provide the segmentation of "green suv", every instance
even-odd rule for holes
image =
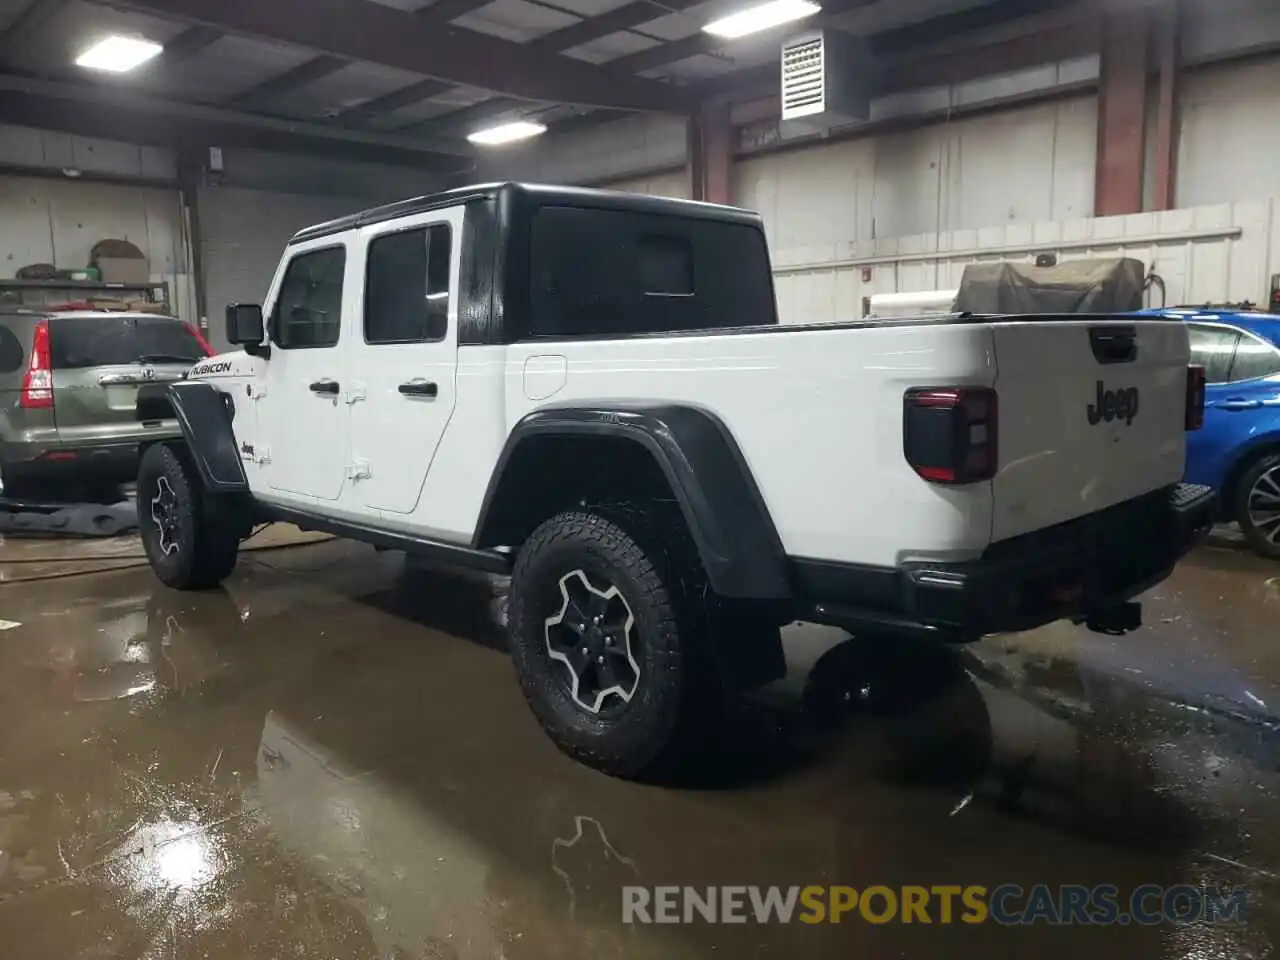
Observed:
[[[63,487],[89,487],[134,479],[141,442],[182,435],[176,420],[139,421],[134,408],[140,388],[182,379],[192,364],[213,353],[194,327],[172,317],[141,313],[4,311],[0,307],[0,496],[17,499],[50,497]]]

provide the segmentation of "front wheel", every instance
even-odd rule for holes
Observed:
[[[696,692],[701,688],[704,641],[677,572],[656,561],[619,525],[594,513],[568,512],[546,521],[532,534],[520,553],[511,580],[509,636],[513,657],[524,694],[545,731],[563,752],[588,765],[619,776],[643,776],[674,756],[697,713]]]
[[[145,552],[152,568],[163,584],[179,590],[205,589],[219,585],[230,573],[236,564],[241,530],[233,517],[223,516],[205,496],[200,479],[179,454],[166,443],[148,447],[141,459],[137,487],[138,522]]]
[[[1270,454],[1259,460],[1241,479],[1237,493],[1236,516],[1246,540],[1254,551],[1269,558],[1280,559],[1280,454]]]

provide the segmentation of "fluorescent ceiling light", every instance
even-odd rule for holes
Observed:
[[[99,41],[81,53],[75,62],[82,67],[116,73],[128,72],[149,61],[162,51],[162,45],[143,39],[115,35],[111,35]]]
[[[702,31],[727,39],[734,39],[765,30],[810,16],[822,10],[819,5],[808,0],[774,0],[769,2],[740,11],[705,25]]]
[[[544,133],[547,129],[545,125],[534,121],[514,121],[473,132],[466,138],[471,142],[479,145],[492,146],[501,145],[530,138]]]

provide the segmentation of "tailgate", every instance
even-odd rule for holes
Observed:
[[[173,382],[181,379],[190,366],[205,354],[188,326],[171,318],[103,314],[54,317],[50,322],[55,416],[60,440],[67,444],[89,444],[131,439],[150,432],[163,431],[163,426],[144,427],[136,418],[136,399],[139,388],[146,384]]]
[[[1165,319],[1142,319],[1122,315],[1054,320],[1000,321],[992,325],[998,373],[995,384],[999,403],[999,472],[993,483],[992,541],[999,541],[1086,515],[1180,481],[1185,466],[1186,370],[1190,356],[1185,325]]]

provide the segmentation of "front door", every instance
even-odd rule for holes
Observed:
[[[352,460],[355,480],[351,496],[362,508],[403,515],[412,513],[418,505],[432,459],[454,409],[457,350],[456,298],[463,210],[455,208],[361,230],[357,243],[363,263],[362,329],[353,331],[346,350],[352,399],[351,411]]]
[[[354,333],[343,329],[344,299],[352,285],[346,278],[349,257],[345,245],[329,238],[293,249],[273,301],[267,308],[271,350],[264,377],[265,393],[257,400],[260,436],[255,452],[263,466],[268,488],[291,499],[336,500],[342,492],[350,454],[350,414],[344,390],[344,359],[341,343]]]

